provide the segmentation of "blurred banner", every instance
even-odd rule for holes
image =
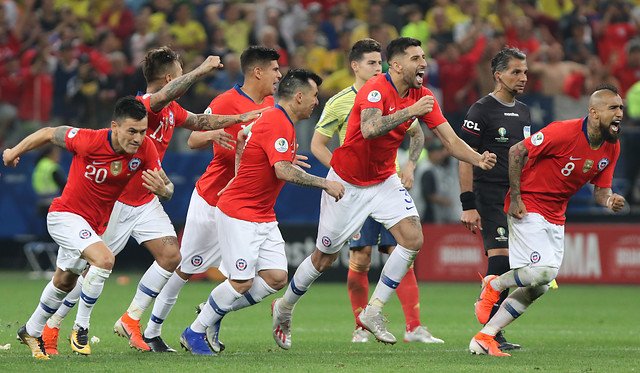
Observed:
[[[568,224],[565,229],[565,254],[558,278],[559,283],[585,283],[640,284],[640,225],[632,224]],[[478,273],[485,274],[487,260],[482,248],[482,239],[479,234],[473,235],[461,225],[425,225],[423,227],[425,242],[422,250],[416,260],[415,267],[418,280],[427,281],[479,281]]]

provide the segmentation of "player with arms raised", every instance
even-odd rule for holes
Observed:
[[[145,136],[147,128],[147,115],[144,105],[131,96],[119,99],[116,104],[110,128],[96,130],[72,128],[67,126],[43,128],[27,137],[14,147],[3,152],[4,165],[14,167],[18,164],[21,154],[49,143],[62,147],[73,153],[68,181],[61,196],[53,201],[47,216],[48,231],[59,247],[55,274],[42,293],[39,304],[27,323],[18,330],[18,338],[30,348],[33,356],[38,359],[49,359],[41,336],[46,322],[61,305],[67,293],[75,287],[77,279],[89,262],[91,266],[82,285],[82,293],[88,303],[95,304],[112,269],[115,255],[100,237],[104,232],[114,203],[129,181],[138,173],[149,191],[163,198],[171,198],[171,191],[166,187],[170,182],[161,168],[157,150]]]
[[[425,55],[419,40],[403,37],[390,42],[387,48],[389,72],[370,79],[356,95],[355,103],[347,125],[347,132],[344,144],[334,151],[327,180],[334,180],[346,185],[345,198],[337,204],[327,193],[322,193],[318,236],[315,251],[300,264],[283,297],[272,304],[274,341],[283,349],[291,348],[291,333],[290,329],[293,307],[316,279],[334,262],[342,245],[359,230],[368,216],[380,222],[392,233],[398,244],[384,266],[381,277],[367,306],[358,316],[357,324],[369,331],[379,340],[386,343],[396,343],[396,338],[386,328],[381,309],[389,299],[413,262],[423,243],[422,229],[414,203],[397,174],[395,164],[398,148],[415,118],[421,119],[438,136],[455,157],[485,169],[495,166],[495,155],[487,152],[481,155],[474,151],[456,135],[442,113],[430,90],[422,86],[426,65]],[[417,161],[420,150],[416,148],[410,159]]]
[[[590,97],[587,117],[554,122],[532,136],[511,147],[509,154],[509,177],[510,189],[506,197],[504,210],[508,212],[509,234],[509,257],[511,270],[500,276],[490,275],[484,278],[482,291],[475,307],[476,318],[486,326],[472,338],[469,348],[472,353],[499,356],[511,356],[500,350],[494,336],[527,310],[530,305],[547,291],[550,283],[557,276],[564,253],[564,235],[565,213],[569,198],[588,182],[594,184],[594,198],[597,203],[615,212],[620,211],[624,207],[625,199],[611,190],[613,174],[620,151],[619,136],[623,110],[622,100],[615,86],[604,85],[597,88]],[[490,313],[503,290],[518,287],[504,301],[494,316],[489,320]]]

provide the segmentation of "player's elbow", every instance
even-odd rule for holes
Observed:
[[[366,125],[362,125],[364,126],[361,126],[361,132],[364,139],[371,139],[375,137],[374,133],[373,132],[370,127],[371,126]]]

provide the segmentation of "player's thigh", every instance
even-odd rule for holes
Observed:
[[[364,223],[358,232],[354,235],[353,235],[349,241],[349,245],[350,249],[363,247],[368,246],[374,246],[378,244],[382,225],[370,217],[367,217]]]
[[[175,230],[170,220],[158,198],[154,197],[152,201],[144,205],[144,210],[142,210],[131,234],[134,239],[140,244],[153,240],[169,237],[175,238],[172,240],[167,240],[168,244],[165,249],[177,251],[179,250],[176,237],[177,237]]]
[[[82,252],[89,246],[102,240],[84,218],[76,214],[65,212],[51,212],[47,214],[47,224],[49,233],[54,241],[59,245],[56,266],[62,270],[80,275],[88,263],[82,256]]]
[[[278,227],[278,222],[273,222],[271,223],[261,223],[266,225],[263,227],[268,230],[267,236],[266,238],[260,247],[256,270],[258,271],[277,270],[284,271],[285,278],[284,279],[286,282],[286,276],[288,264],[285,249],[285,242]]]
[[[212,267],[219,267],[221,260],[221,255],[219,247],[217,222],[215,212],[217,208],[208,204],[194,189],[189,206],[182,238],[180,251],[182,256],[180,267],[183,273],[192,274],[201,273]]]
[[[140,206],[136,207],[127,205],[116,200],[106,229],[102,236],[103,240],[109,249],[116,255],[123,250],[131,236],[143,208]]]
[[[321,198],[320,215],[316,245],[319,250],[326,254],[333,254],[339,251],[347,240],[359,231],[366,219],[370,215],[371,207],[371,197],[372,199],[371,187],[361,188],[345,182],[331,169],[327,175],[327,179],[340,182],[345,186],[345,193],[343,198],[337,202],[323,190]]]
[[[226,215],[221,210],[217,209],[215,215],[217,223],[217,229],[222,259],[220,270],[226,277],[232,280],[245,280],[252,279],[255,275],[259,256],[260,248],[267,238],[269,233],[267,223],[259,223],[246,221],[233,218]]]
[[[402,185],[398,175],[392,175],[382,183],[376,186],[373,203],[374,207],[371,216],[389,230],[397,242],[403,246],[415,250],[419,250],[422,245],[422,229],[419,220],[419,216],[413,200],[406,189]]]
[[[564,250],[564,226],[552,224],[547,221],[539,213],[528,213],[521,219],[516,219],[510,216],[508,217],[509,233],[509,259],[511,268],[518,268],[526,266],[543,266],[557,268],[561,266]]]

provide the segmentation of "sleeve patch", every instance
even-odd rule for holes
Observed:
[[[531,142],[534,146],[538,146],[542,144],[544,140],[544,135],[542,132],[538,132],[531,137]]]
[[[72,138],[76,136],[79,130],[78,128],[72,128],[68,133],[68,135],[67,133],[68,138]]]
[[[375,103],[380,101],[381,100],[381,96],[380,92],[376,90],[372,90],[368,95],[367,100],[372,103]]]
[[[283,153],[287,151],[289,146],[288,141],[284,138],[280,138],[276,140],[274,146],[276,151]]]

